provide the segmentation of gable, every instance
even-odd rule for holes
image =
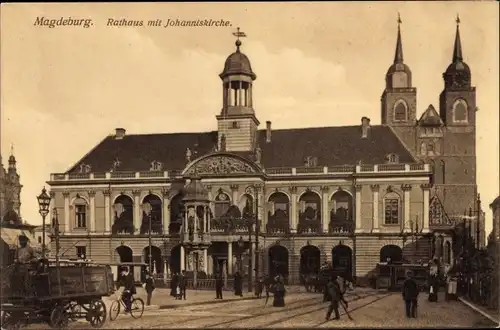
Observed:
[[[432,226],[451,226],[454,225],[446,213],[444,207],[437,195],[434,195],[431,199],[429,207],[429,224]]]
[[[429,105],[429,106],[425,112],[424,112],[417,123],[421,126],[440,126],[444,125],[444,124],[440,116],[432,105]]]
[[[200,158],[187,165],[186,169],[181,173],[186,176],[193,175],[220,175],[243,174],[254,174],[261,173],[258,167],[242,157],[228,153],[214,153]]]

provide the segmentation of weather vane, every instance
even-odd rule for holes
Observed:
[[[247,35],[243,32],[240,31],[240,27],[237,27],[237,32],[233,32],[233,34],[235,37],[236,35],[238,42],[240,37],[244,38],[242,37],[247,37]]]
[[[398,21],[397,19],[398,25],[402,24],[402,20],[401,19],[399,11],[398,14]]]
[[[457,25],[460,24],[461,21],[460,20],[459,14],[457,12],[457,16],[456,21]]]

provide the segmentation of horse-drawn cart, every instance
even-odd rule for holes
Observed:
[[[67,328],[69,322],[84,319],[89,322],[92,327],[99,328],[106,322],[107,310],[101,297],[111,295],[114,291],[114,283],[111,268],[107,266],[71,261],[60,261],[57,266],[46,261],[39,264],[15,264],[10,266],[2,271],[1,310],[2,308],[1,325],[2,329],[18,329],[25,325],[33,324],[48,323],[52,328],[61,329]]]

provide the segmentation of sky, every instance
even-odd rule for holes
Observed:
[[[363,115],[369,117],[373,125],[380,124],[380,97],[384,87],[385,74],[394,59],[398,11],[401,15],[404,61],[412,70],[413,84],[417,89],[417,118],[432,104],[438,109],[439,94],[443,88],[442,74],[451,61],[456,25],[456,15],[460,13],[463,54],[472,71],[472,82],[477,88],[477,155],[479,192],[486,208],[499,193],[499,11],[497,2],[411,2],[233,3],[135,3],[1,4],[0,55],[1,149],[5,164],[13,144],[23,186],[21,216],[32,224],[41,224],[36,197],[52,173],[64,172],[117,127],[126,128],[127,134],[142,133],[216,131],[216,118],[222,106],[222,89],[219,74],[228,55],[235,50],[233,33],[238,26],[249,36],[243,40],[242,50],[250,59],[257,78],[254,84],[254,107],[261,122],[272,121],[273,128],[358,125]],[[123,27],[107,26],[109,18],[134,20],[177,19],[184,20],[209,19],[231,21],[231,27]],[[89,28],[65,26],[51,28],[33,25],[37,17],[53,18],[90,18],[94,24]],[[487,209],[487,233],[491,230],[491,210]]]

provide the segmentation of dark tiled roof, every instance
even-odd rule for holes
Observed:
[[[266,130],[258,131],[259,144],[262,150],[262,164],[265,168],[276,167],[297,167],[304,166],[304,158],[308,156],[317,158],[317,166],[342,165],[346,164],[355,165],[360,161],[365,164],[382,164],[386,162],[386,157],[391,153],[398,154],[400,163],[411,163],[416,161],[388,126],[371,126],[368,138],[361,138],[361,126],[346,126],[344,127],[331,127],[273,130],[271,136],[271,143],[266,143]],[[186,149],[188,148],[197,153],[191,157],[192,161],[199,156],[212,152],[217,140],[217,132],[134,135],[127,135],[117,140],[112,135],[105,139],[68,172],[78,172],[80,163],[91,165],[93,172],[107,172],[112,167],[115,159],[120,161],[119,171],[148,171],[153,161],[162,161],[164,170],[182,170],[186,165]],[[253,160],[252,153],[244,153],[238,152],[239,155]]]

